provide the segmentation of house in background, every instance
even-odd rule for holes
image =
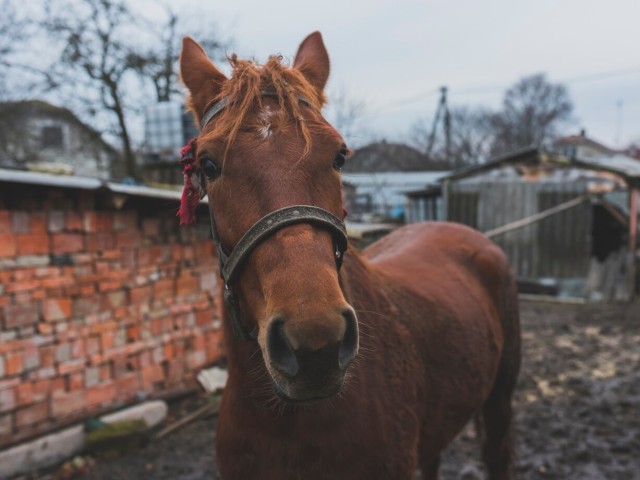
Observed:
[[[103,140],[100,134],[79,120],[69,109],[52,105],[42,100],[25,101],[0,103],[0,167],[29,170],[41,170],[102,179],[121,178],[124,172],[123,166],[117,151]]]
[[[561,294],[596,299],[629,299],[638,293],[638,222],[640,178],[640,162],[630,157],[618,154],[588,159],[578,159],[530,148],[497,158],[487,163],[454,172],[442,179],[442,199],[445,219],[465,224],[486,233],[505,251],[521,284],[550,286]]]
[[[351,218],[365,220],[376,218],[402,220],[405,215],[405,193],[425,188],[430,185],[436,185],[439,179],[448,173],[444,164],[440,162],[435,162],[419,151],[407,145],[382,141],[370,144],[357,150],[346,162],[343,169],[343,183],[349,186],[345,202]]]
[[[618,152],[586,136],[586,132],[583,128],[578,135],[573,135],[562,137],[555,141],[553,146],[554,151],[570,158],[577,158],[587,160],[615,155]]]

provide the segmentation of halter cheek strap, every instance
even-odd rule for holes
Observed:
[[[336,268],[340,269],[343,262],[344,253],[347,249],[347,234],[345,225],[341,220],[329,212],[319,207],[302,205],[296,205],[277,210],[266,215],[260,219],[246,232],[228,255],[223,248],[217,232],[214,216],[211,207],[210,211],[213,240],[217,251],[219,263],[219,270],[225,286],[224,299],[234,333],[239,338],[246,340],[255,340],[257,334],[256,330],[251,332],[240,322],[240,307],[232,287],[233,283],[237,280],[243,265],[255,248],[267,238],[279,230],[293,224],[304,223],[311,224],[327,230],[331,233],[334,240]]]

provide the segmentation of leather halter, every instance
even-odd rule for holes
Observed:
[[[335,257],[337,270],[341,268],[344,253],[347,249],[347,234],[344,222],[334,215],[319,207],[307,205],[294,205],[276,210],[262,217],[248,229],[228,255],[224,249],[217,231],[212,205],[210,205],[209,210],[211,222],[212,236],[218,255],[220,275],[225,284],[224,299],[231,322],[235,336],[245,340],[255,340],[257,336],[256,329],[250,332],[240,321],[239,304],[231,286],[238,277],[244,263],[256,247],[267,238],[279,230],[293,224],[304,223],[311,224],[326,229],[332,234],[335,244]],[[211,120],[226,107],[229,98],[225,97],[205,111],[200,126],[200,130],[204,129]],[[268,96],[276,95],[275,92],[263,91],[261,95]],[[303,96],[298,96],[299,101],[309,104]]]

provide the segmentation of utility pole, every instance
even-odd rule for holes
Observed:
[[[428,139],[426,151],[425,152],[428,157],[431,153],[435,140],[438,125],[440,122],[440,117],[443,116],[443,127],[445,138],[445,154],[447,162],[451,162],[451,120],[447,102],[447,94],[448,90],[446,86],[442,86],[440,89],[440,98],[432,126],[431,132]]]

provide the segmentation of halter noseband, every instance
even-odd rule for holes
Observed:
[[[255,340],[257,335],[255,328],[251,333],[240,321],[239,304],[231,286],[238,277],[244,263],[256,247],[268,237],[283,228],[293,224],[304,223],[315,225],[327,230],[332,234],[335,244],[335,257],[337,270],[341,268],[344,253],[347,249],[347,234],[344,222],[334,215],[320,207],[305,205],[295,205],[279,209],[268,214],[261,218],[248,229],[228,255],[224,249],[217,231],[212,205],[209,205],[212,232],[212,236],[217,252],[219,263],[219,273],[225,284],[224,299],[235,335],[239,338],[246,340]],[[208,123],[228,105],[228,96],[206,109],[199,127],[202,132]],[[276,96],[276,92],[262,91],[262,96]],[[309,105],[308,99],[298,95],[298,101]]]

